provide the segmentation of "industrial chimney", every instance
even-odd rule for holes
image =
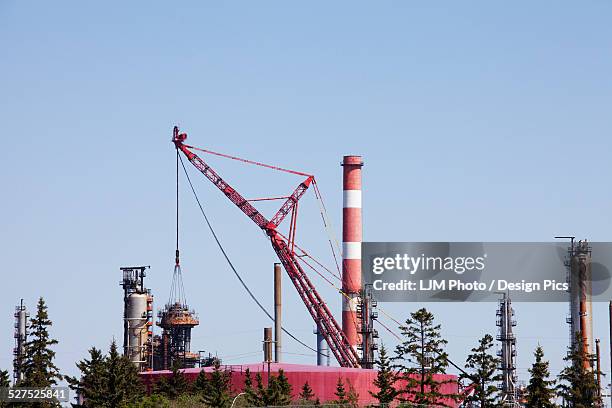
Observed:
[[[361,156],[344,156],[342,165],[343,169],[343,235],[342,254],[343,258],[342,269],[342,286],[343,296],[342,329],[346,336],[350,345],[356,350],[359,343],[357,312],[357,303],[361,287],[361,252],[362,230],[362,198],[361,189],[362,183],[361,170],[363,163]]]

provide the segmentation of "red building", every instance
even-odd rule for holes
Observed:
[[[292,364],[278,363],[270,363],[269,368],[269,373],[275,375],[281,368],[292,386],[293,396],[296,399],[304,383],[308,382],[316,396],[322,402],[334,400],[338,378],[342,378],[347,390],[352,386],[359,395],[359,403],[364,405],[377,402],[371,397],[369,391],[377,392],[377,388],[373,384],[377,370]],[[267,382],[268,368],[268,363],[253,363],[255,364],[233,365],[222,366],[231,373],[231,384],[234,394],[243,391],[246,370],[248,367],[254,380],[256,373],[261,372],[265,384]],[[453,375],[436,375],[435,377],[439,382],[448,381],[441,386],[440,392],[444,394],[458,394],[458,388],[457,377]],[[153,371],[140,373],[143,380],[149,387],[161,377],[170,375],[171,371]],[[202,369],[210,373],[214,368],[209,367],[205,368],[190,368],[181,370],[189,381],[194,381]],[[458,404],[450,399],[446,399],[441,402],[450,407],[456,407]]]

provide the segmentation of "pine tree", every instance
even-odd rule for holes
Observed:
[[[47,307],[42,296],[38,302],[36,316],[30,320],[29,331],[30,333],[29,340],[25,345],[25,349],[24,370],[25,378],[20,384],[20,386],[29,387],[49,387],[56,384],[62,377],[53,361],[55,357],[55,352],[51,350],[51,346],[56,345],[58,341],[50,338],[48,330],[52,323],[48,315]]]
[[[440,336],[440,325],[434,325],[434,315],[423,308],[413,313],[406,321],[404,325],[399,327],[405,339],[401,344],[396,347],[396,354],[394,361],[399,362],[393,367],[399,370],[406,385],[399,393],[402,401],[416,404],[444,406],[441,399],[457,399],[455,394],[442,394],[440,390],[441,386],[449,381],[439,381],[434,378],[435,374],[445,374],[448,366],[448,356],[443,347],[448,343]]]
[[[336,403],[341,404],[345,404],[348,402],[347,395],[342,378],[340,376],[337,381],[336,390],[334,394],[336,397]]]
[[[245,380],[243,392],[245,393],[245,397],[249,406],[256,407],[263,406],[262,399],[261,397],[253,386],[252,378],[251,374],[250,369],[247,368],[245,374]]]
[[[476,403],[479,408],[499,407],[498,398],[499,389],[495,384],[503,379],[497,370],[501,361],[490,352],[493,346],[493,337],[487,333],[484,337],[479,340],[479,346],[471,349],[471,353],[467,358],[465,368],[469,375],[463,374],[459,378],[470,380],[475,386],[473,395],[467,397],[464,402],[471,403]]]
[[[380,405],[384,405],[392,403],[395,399],[397,395],[397,392],[394,386],[396,378],[391,366],[391,362],[387,354],[384,344],[382,344],[379,353],[379,358],[376,362],[378,370],[377,376],[373,383],[378,388],[378,392],[369,391],[371,396],[378,400]]]
[[[9,374],[8,370],[0,370],[0,388],[5,387],[10,387]],[[8,403],[6,403],[2,401],[0,401],[0,407],[4,408],[8,406]]]
[[[103,406],[106,396],[106,386],[105,381],[106,377],[105,368],[105,358],[100,349],[93,347],[89,351],[89,359],[84,359],[77,363],[76,365],[80,372],[80,378],[72,377],[67,377],[66,379],[72,389],[78,393],[84,400],[83,407],[94,407]]]
[[[359,404],[359,394],[348,379],[347,378],[348,390],[346,398],[348,403],[351,407],[358,408]]]
[[[8,370],[0,370],[0,387],[10,387],[9,374]]]
[[[181,395],[186,393],[189,388],[189,384],[184,374],[180,370],[178,363],[173,364],[170,376],[162,378],[156,385],[155,393],[166,396],[169,400],[176,400]]]
[[[108,356],[105,362],[106,392],[106,400],[103,406],[110,408],[118,408],[137,401],[142,397],[144,391],[142,383],[138,375],[138,371],[135,365],[126,357],[118,354],[116,342],[113,340],[110,347]]]
[[[259,397],[261,405],[258,406],[266,406],[267,404],[267,390],[264,386],[263,384],[263,380],[262,376],[260,372],[259,371],[256,375],[257,394]]]
[[[550,375],[549,368],[549,362],[543,360],[544,354],[542,347],[539,344],[534,353],[535,361],[532,367],[529,371],[531,375],[527,389],[526,408],[554,408],[555,404],[552,402],[555,397],[555,392],[553,388],[555,381],[549,380],[548,379]]]
[[[230,374],[220,367],[220,362],[216,359],[210,378],[207,382],[207,387],[204,393],[203,398],[204,402],[210,407],[221,408],[229,407],[231,403]]]
[[[314,394],[312,389],[307,380],[303,385],[302,389],[299,395],[300,400],[304,403],[312,403],[312,402],[314,398]]]
[[[206,390],[208,381],[206,373],[204,369],[202,369],[198,374],[198,375],[192,385],[192,390],[194,394],[198,394],[202,395]]]
[[[564,368],[558,377],[560,383],[557,387],[559,396],[562,397],[567,405],[572,408],[583,408],[601,406],[601,399],[598,395],[597,384],[595,379],[596,371],[585,367],[584,361],[588,361],[589,357],[583,348],[583,342],[581,337],[577,334],[573,347],[571,347],[568,355],[563,359],[570,364]]]
[[[267,406],[280,406],[289,405],[291,402],[291,386],[282,369],[280,369],[275,377],[274,375],[270,376],[266,394],[265,402]]]

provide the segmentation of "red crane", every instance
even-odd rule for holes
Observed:
[[[314,180],[314,176],[292,171],[292,173],[306,177],[286,200],[270,221],[254,207],[239,193],[226,182],[208,164],[191,150],[201,150],[183,143],[187,137],[187,133],[179,133],[179,128],[175,126],[172,140],[175,145],[199,171],[211,181],[219,190],[260,228],[266,233],[278,257],[310,314],[322,333],[339,364],[343,367],[360,367],[360,360],[358,354],[350,345],[346,336],[338,324],[327,306],[302,268],[294,251],[294,236],[298,202]],[[291,211],[291,225],[289,238],[285,238],[277,229],[280,224]]]

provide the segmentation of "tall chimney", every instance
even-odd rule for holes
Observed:
[[[361,287],[361,252],[362,230],[362,181],[361,170],[363,163],[361,156],[344,156],[342,165],[343,169],[343,246],[342,291],[347,296],[343,296],[342,329],[346,336],[350,345],[356,350],[359,343],[357,312],[357,300]]]
[[[282,356],[281,352],[282,346],[281,342],[282,332],[282,324],[281,280],[281,267],[280,263],[274,263],[274,318],[275,324],[274,328],[275,332],[275,342],[274,353],[275,351],[274,359],[277,363],[281,362]]]

